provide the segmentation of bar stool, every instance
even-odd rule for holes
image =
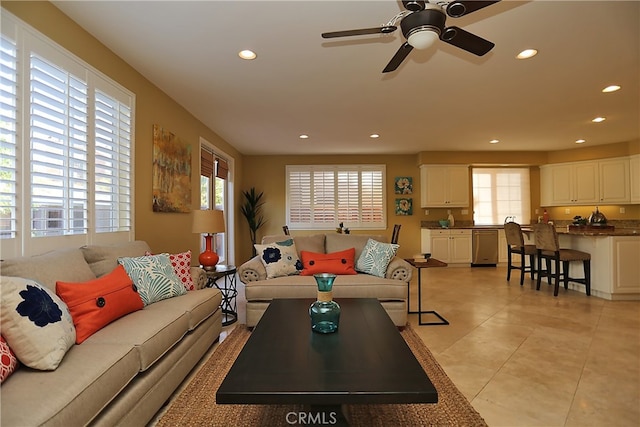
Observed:
[[[532,280],[534,280],[536,271],[535,264],[535,256],[537,252],[536,246],[532,244],[525,244],[521,226],[515,222],[508,222],[504,224],[504,229],[507,242],[508,260],[507,281],[510,281],[511,270],[515,269],[520,270],[520,285],[523,285],[525,273],[529,272]],[[520,265],[514,265],[512,261],[512,254],[520,254]],[[526,266],[526,261],[527,255],[529,258],[529,267]]]
[[[534,235],[538,258],[537,265],[537,279],[536,290],[540,289],[541,277],[547,277],[548,283],[553,278],[555,282],[554,292],[554,296],[558,295],[560,278],[564,284],[564,288],[568,290],[568,281],[584,284],[586,287],[586,295],[590,296],[591,289],[590,270],[590,263],[591,255],[585,252],[571,249],[563,249],[559,247],[558,235],[553,224],[534,224]],[[569,274],[569,264],[573,261],[583,261],[584,278],[571,278]],[[542,259],[545,260],[546,269],[542,270]],[[554,269],[550,269],[552,260]]]

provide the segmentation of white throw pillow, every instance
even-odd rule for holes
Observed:
[[[266,244],[258,244],[254,245],[257,253],[265,268],[267,273],[267,278],[271,278],[299,274],[303,267],[302,263],[298,257],[296,247],[292,238],[288,240]]]
[[[2,276],[0,280],[1,298],[0,314],[2,334],[20,362],[29,367],[40,370],[55,370],[62,360],[67,351],[74,345],[76,338],[76,333],[72,318],[66,305],[54,292],[30,279]]]
[[[395,244],[383,243],[370,239],[369,239],[356,263],[356,270],[365,273],[384,278],[389,264],[395,255],[400,245]]]

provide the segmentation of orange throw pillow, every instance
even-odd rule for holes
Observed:
[[[300,252],[303,265],[303,269],[299,275],[307,276],[322,273],[330,273],[340,275],[355,275],[357,273],[354,267],[355,263],[355,248],[351,248],[346,250],[342,251],[325,254],[305,251]]]
[[[76,329],[76,343],[80,344],[90,336],[111,322],[129,313],[143,308],[143,302],[131,279],[127,274],[123,266],[119,265],[112,272],[97,279],[82,283],[71,283],[56,281],[56,294],[67,304]]]

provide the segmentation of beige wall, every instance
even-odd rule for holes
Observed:
[[[154,124],[158,124],[192,145],[192,208],[199,208],[199,137],[204,138],[235,158],[236,174],[236,198],[239,199],[242,173],[242,159],[237,151],[183,108],[66,16],[49,2],[1,2],[3,7],[91,65],[136,94],[135,165],[135,239],[146,240],[154,251],[178,252],[190,249],[197,255],[200,251],[200,236],[191,233],[191,214],[153,213],[152,208],[152,130]]]
[[[282,234],[282,227],[285,223],[285,166],[299,164],[386,164],[387,216],[388,230],[382,230],[353,231],[354,234],[384,234],[390,238],[392,229],[394,224],[401,224],[400,241],[401,246],[399,256],[408,257],[420,252],[419,230],[422,217],[419,213],[419,171],[415,155],[392,155],[388,156],[372,155],[358,155],[318,156],[248,156],[244,157],[244,181],[247,188],[254,186],[256,190],[264,192],[264,213],[268,221],[258,234],[258,241],[263,235]],[[394,209],[394,199],[395,199],[393,178],[397,176],[413,176],[414,190],[413,196],[414,210],[414,216],[395,216]],[[241,259],[248,259],[251,254],[251,245],[246,229],[237,243],[241,248]],[[291,234],[314,234],[320,232],[316,230],[303,232],[295,230]],[[332,228],[326,232],[335,232],[335,228]]]

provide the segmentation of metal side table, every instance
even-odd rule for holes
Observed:
[[[410,264],[417,269],[418,277],[418,311],[410,311],[410,289],[408,289],[407,308],[409,314],[418,314],[419,325],[449,325],[449,321],[433,310],[425,311],[422,310],[421,286],[421,272],[423,268],[446,267],[447,263],[441,261],[434,258],[430,258],[424,261],[417,261],[413,259],[404,259]],[[433,322],[423,322],[422,317],[423,314],[431,314],[436,316],[441,321]]]
[[[216,265],[215,270],[204,270],[207,277],[207,287],[216,287],[221,291],[222,297],[221,305],[222,315],[222,325],[225,326],[235,323],[238,319],[237,310],[237,295],[236,274],[237,270],[235,265]],[[222,284],[217,283],[220,279],[224,279]]]

